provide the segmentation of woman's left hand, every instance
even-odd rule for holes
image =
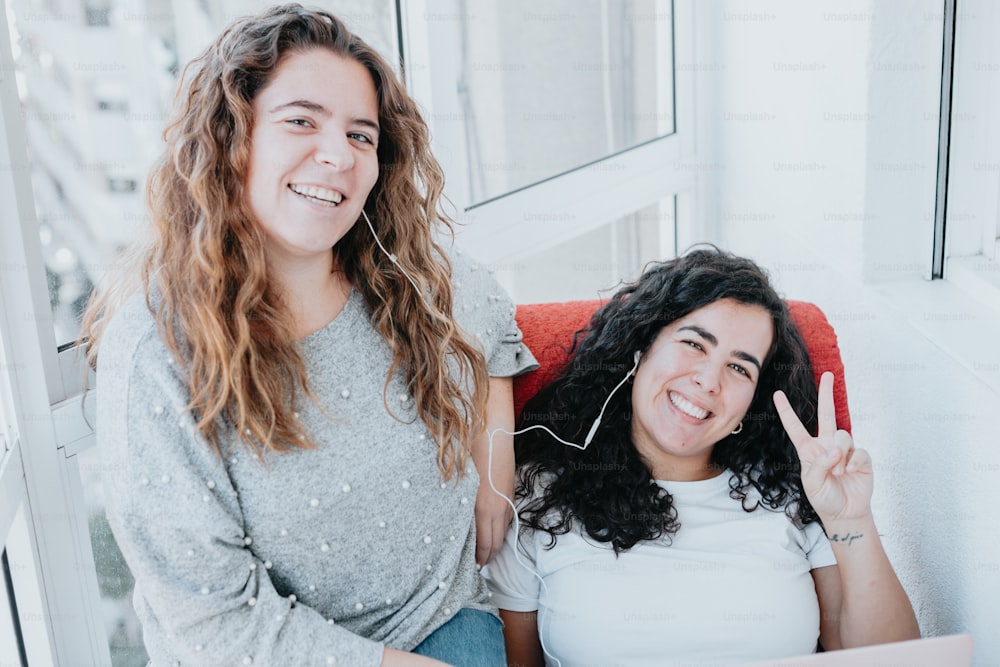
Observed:
[[[472,445],[472,455],[480,480],[475,506],[476,536],[476,563],[484,567],[503,546],[506,534],[513,517],[512,500],[514,496],[515,474],[515,463],[512,432],[514,427],[513,386],[511,377],[490,377],[489,392],[486,414],[486,429]]]
[[[806,496],[823,522],[862,518],[871,515],[870,502],[873,490],[873,474],[871,457],[865,450],[855,449],[851,435],[846,430],[837,430],[833,394],[834,374],[827,372],[822,375],[818,397],[818,432],[816,436],[810,435],[782,391],[775,392],[773,399],[783,426],[795,447],[801,463],[801,478]]]
[[[486,565],[501,548],[513,517],[513,511],[507,500],[495,493],[487,480],[482,480],[478,491],[475,508],[476,530],[476,562],[481,566]],[[514,484],[511,476],[510,480],[493,480],[499,490],[510,498],[514,497]],[[494,477],[498,477],[495,470]]]
[[[775,392],[773,399],[783,425],[798,453],[802,468],[801,477],[805,493],[820,518],[837,560],[837,565],[812,570],[820,606],[820,640],[826,649],[847,648],[919,638],[920,632],[912,607],[887,558],[871,515],[870,501],[873,489],[872,458],[863,450],[855,449],[849,432],[837,429],[833,396],[833,374],[824,372],[820,382],[818,400],[818,434],[814,437],[810,435],[781,391]]]

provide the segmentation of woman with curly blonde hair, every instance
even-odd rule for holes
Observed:
[[[153,664],[505,665],[500,625],[478,569],[500,547],[509,519],[505,502],[489,489],[486,427],[511,429],[513,418],[510,377],[531,368],[535,361],[521,343],[511,302],[483,268],[435,241],[435,230],[451,231],[438,206],[444,182],[417,107],[383,59],[332,15],[291,4],[235,21],[185,72],[171,121],[165,131],[166,151],[154,167],[146,191],[153,222],[152,240],[138,252],[138,270],[124,274],[90,304],[86,321],[88,359],[98,372],[98,445],[116,473],[105,477],[109,521],[136,580],[135,602]],[[510,440],[497,444],[492,480],[509,494],[513,488],[513,455]]]

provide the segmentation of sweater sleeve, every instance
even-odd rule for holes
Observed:
[[[510,297],[487,269],[463,252],[453,249],[450,256],[455,296],[455,318],[470,338],[479,343],[486,357],[489,375],[493,377],[512,377],[538,368],[538,362],[523,342],[523,336],[515,320],[515,306]]]
[[[255,557],[252,540],[244,534],[240,498],[219,455],[195,431],[195,421],[186,409],[188,394],[182,375],[151,324],[138,331],[134,321],[118,326],[113,322],[102,346],[98,374],[97,442],[110,472],[104,476],[108,518],[119,545],[136,580],[135,604],[144,624],[146,642],[154,664],[212,665],[269,664],[378,666],[384,646],[343,629],[313,609],[278,594],[269,577],[270,564]]]

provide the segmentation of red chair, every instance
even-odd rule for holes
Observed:
[[[599,300],[522,305],[517,307],[516,320],[524,336],[524,343],[533,353],[541,365],[538,369],[514,378],[514,408],[518,420],[525,403],[539,390],[553,380],[569,361],[568,351],[572,343],[574,333],[588,325],[592,313],[603,303]],[[823,313],[816,305],[806,302],[788,301],[789,309],[805,340],[818,384],[821,374],[827,370],[835,375],[834,396],[838,429],[851,430],[843,366],[835,332]]]

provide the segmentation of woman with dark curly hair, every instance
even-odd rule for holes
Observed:
[[[438,208],[443,182],[421,114],[385,60],[329,13],[288,4],[236,21],[186,69],[165,138],[166,148],[146,186],[154,234],[138,254],[138,269],[119,278],[88,308],[88,358],[97,370],[97,440],[105,460],[108,519],[136,582],[134,601],[153,665],[504,665],[502,628],[476,563],[486,563],[501,544],[511,517],[505,501],[480,483],[474,467],[488,470],[486,426],[513,425],[511,377],[534,365],[513,319],[514,306],[486,270],[435,240],[452,226]],[[494,482],[513,493],[514,471],[511,440],[496,451]]]
[[[561,375],[526,405],[524,431],[516,439],[520,528],[512,528],[503,550],[487,569],[494,601],[501,608],[511,665],[623,665],[726,664],[813,652],[819,641],[826,650],[919,637],[919,630],[910,604],[885,555],[871,516],[872,459],[835,425],[831,374],[823,374],[818,395],[807,351],[785,305],[756,263],[712,248],[650,266],[636,283],[627,285],[595,313],[588,327],[577,334],[573,358]]]

